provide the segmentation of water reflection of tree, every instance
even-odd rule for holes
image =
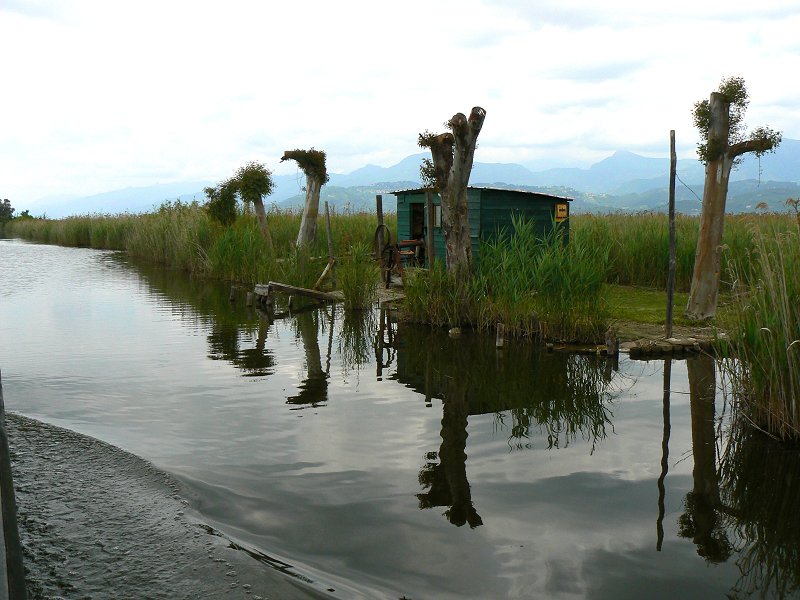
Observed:
[[[736,535],[739,554],[737,561],[741,576],[735,590],[739,594],[778,598],[797,597],[800,590],[800,448],[783,444],[775,441],[742,420],[734,423],[727,437],[727,445],[720,464],[721,500],[727,508],[730,523]]]
[[[685,501],[685,512],[679,519],[679,535],[692,539],[696,546],[698,554],[710,562],[724,562],[730,557],[732,550],[720,511],[721,507],[716,455],[717,430],[715,417],[716,377],[715,361],[711,356],[703,355],[687,361],[690,395],[692,450],[694,461],[692,491],[687,494]]]
[[[173,315],[183,321],[199,323],[208,331],[209,359],[227,361],[248,376],[265,376],[274,372],[275,358],[271,350],[267,348],[265,342],[270,324],[269,318],[263,313],[259,314],[245,306],[243,302],[229,302],[229,285],[191,276],[185,273],[138,261],[131,263],[151,293],[165,299]]]
[[[327,353],[326,369],[322,365],[322,357],[319,345],[319,333],[323,317],[326,313],[320,309],[295,315],[294,320],[295,327],[304,349],[306,374],[300,385],[298,394],[287,398],[287,403],[295,405],[310,405],[314,406],[328,401],[328,390],[330,362],[330,341]],[[332,316],[328,323],[329,341],[332,340]]]
[[[594,356],[549,354],[531,345],[519,345],[497,352],[492,339],[475,335],[452,339],[426,329],[408,326],[397,331],[397,370],[394,378],[425,395],[426,403],[437,397],[444,401],[439,453],[430,452],[418,478],[425,491],[418,495],[420,507],[449,506],[446,516],[451,523],[476,527],[483,522],[473,506],[466,471],[466,448],[468,415],[494,414],[498,431],[506,431],[511,449],[530,448],[531,430],[538,428],[549,449],[566,446],[580,437],[588,442],[593,450],[597,442],[605,437],[611,415],[608,405],[613,372],[605,368],[605,359]]]
[[[698,554],[712,562],[726,561],[735,550],[738,554],[736,562],[742,576],[732,590],[734,597],[750,596],[782,598],[795,597],[800,589],[800,454],[800,448],[787,446],[769,438],[745,420],[734,418],[725,432],[716,426],[714,397],[716,392],[715,363],[709,356],[687,361],[691,397],[692,439],[694,463],[693,476],[694,484],[685,501],[686,512],[679,518],[680,536],[691,538],[696,545]],[[724,447],[723,455],[717,461],[717,443]]]
[[[470,529],[484,524],[472,503],[470,487],[466,472],[466,448],[469,405],[467,400],[468,386],[466,378],[452,377],[448,382],[444,400],[441,434],[442,442],[438,453],[439,463],[435,462],[435,453],[429,453],[426,464],[419,473],[419,482],[426,491],[417,495],[420,509],[449,506],[444,513],[450,523],[459,526],[469,523]]]

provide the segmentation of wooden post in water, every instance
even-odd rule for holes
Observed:
[[[248,291],[246,295],[246,306],[251,307],[253,306],[253,298],[254,294],[252,291]]]
[[[674,293],[676,262],[676,235],[675,212],[675,187],[677,160],[675,146],[675,130],[670,130],[670,172],[669,195],[669,264],[667,282],[667,304],[666,313],[665,336],[668,338],[672,337],[673,331],[673,313]]]
[[[329,207],[328,202],[325,200],[325,206],[326,228],[328,243],[328,254],[332,287],[334,289],[336,289],[336,280],[335,259],[333,249],[332,231]]]
[[[619,339],[616,330],[610,327],[605,334],[605,339],[606,349],[607,355],[614,357],[619,355]]]
[[[435,212],[433,203],[432,192],[428,189],[426,192],[427,233],[426,238],[426,261],[428,268],[433,268],[435,258],[434,239],[433,233],[435,221]]]
[[[504,342],[504,335],[505,325],[502,323],[497,323],[496,334],[496,348],[502,349]]]
[[[229,297],[229,301],[234,303],[235,299],[236,290],[235,286],[231,286]]]

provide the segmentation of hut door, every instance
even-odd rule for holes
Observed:
[[[411,239],[424,239],[425,227],[425,205],[422,203],[410,203],[411,213]]]

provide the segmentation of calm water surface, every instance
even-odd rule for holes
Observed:
[[[711,360],[672,361],[668,401],[663,394],[665,363],[547,354],[517,343],[497,353],[492,340],[469,334],[454,340],[440,333],[394,323],[379,311],[345,315],[339,306],[271,317],[228,300],[228,285],[193,280],[185,274],[134,265],[117,253],[0,240],[0,359],[7,409],[105,440],[148,459],[182,479],[203,519],[244,543],[286,561],[340,598],[710,598],[790,595],[797,589],[800,539],[797,514],[798,490],[796,456],[740,435],[733,443],[720,425],[725,408],[718,392],[719,377]],[[721,463],[725,451],[736,473],[726,472]]]

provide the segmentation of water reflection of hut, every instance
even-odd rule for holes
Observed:
[[[483,336],[466,336],[454,340],[425,328],[406,326],[398,329],[394,345],[397,349],[397,368],[393,378],[423,395],[429,404],[434,399],[442,399],[441,443],[438,452],[428,452],[418,477],[424,492],[417,494],[420,508],[448,507],[444,514],[451,523],[458,526],[469,524],[472,529],[484,523],[473,504],[466,470],[469,415],[495,414],[501,427],[507,427],[503,415],[510,412],[509,439],[521,446],[528,437],[530,428],[538,425],[546,435],[548,447],[557,447],[581,436],[593,444],[604,437],[609,415],[606,404],[610,397],[608,390],[610,377],[600,358],[562,354],[548,354],[526,344],[506,354],[498,353],[491,338]]]
[[[568,443],[577,436],[593,443],[605,436],[605,426],[609,418],[607,404],[613,372],[605,368],[606,357],[547,352],[533,345],[521,344],[498,354],[493,341],[489,336],[466,335],[454,340],[424,327],[404,326],[396,333],[397,368],[393,378],[426,397],[426,403],[436,398],[447,402],[447,391],[454,380],[463,381],[466,387],[465,401],[468,406],[468,415],[511,413],[510,433],[513,438],[527,438],[531,425],[540,425],[547,436],[550,447]]]

